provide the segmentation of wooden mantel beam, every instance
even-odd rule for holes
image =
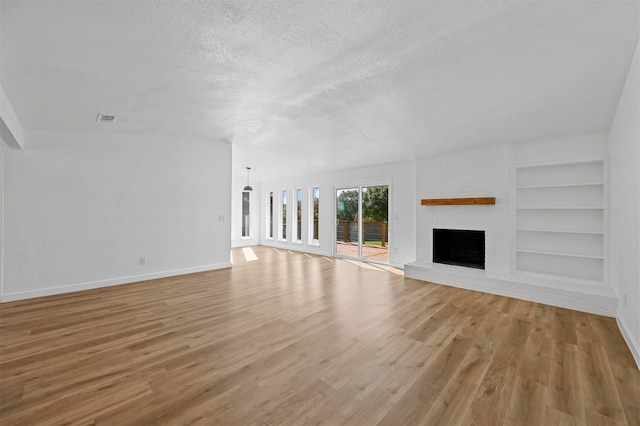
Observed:
[[[421,205],[426,206],[458,205],[495,205],[495,197],[473,197],[471,198],[450,198],[428,199],[421,199]]]

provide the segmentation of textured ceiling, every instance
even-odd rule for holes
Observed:
[[[470,145],[510,141],[522,141],[572,133],[608,130],[638,38],[639,1],[544,2],[312,1],[191,1],[187,2],[1,1],[0,82],[25,130],[159,134],[176,135],[176,149],[189,148],[180,142],[192,137],[229,141],[233,144],[234,170],[243,175],[244,165],[253,166],[252,178],[267,179],[400,160]],[[110,126],[95,124],[97,113],[119,114],[118,122]]]

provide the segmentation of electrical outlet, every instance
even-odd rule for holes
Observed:
[[[218,221],[223,222],[225,218],[224,215],[218,215]]]
[[[146,265],[146,258],[142,257],[139,260],[139,264],[142,265]]]

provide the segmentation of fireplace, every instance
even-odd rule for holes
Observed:
[[[433,262],[437,263],[475,268],[480,269],[485,269],[485,232],[474,230],[440,229],[433,229]]]

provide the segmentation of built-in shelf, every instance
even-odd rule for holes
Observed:
[[[537,250],[517,249],[516,252],[519,253],[525,253],[538,254],[556,256],[563,256],[579,258],[596,259],[603,260],[605,257],[601,256],[582,254],[570,253],[559,252],[547,251]]]
[[[516,209],[519,210],[604,210],[604,207],[595,207],[597,206],[589,207],[570,207],[566,206],[568,207],[520,207]]]
[[[531,165],[516,167],[515,172],[515,250],[516,270],[531,273],[558,276],[595,282],[602,282],[604,278],[605,202],[604,161],[597,160]]]
[[[602,183],[575,183],[573,184],[557,184],[535,185],[531,185],[517,186],[517,189],[532,189],[553,188],[565,188],[578,187],[601,186],[605,185]]]
[[[603,161],[599,159],[591,159],[589,160],[567,160],[551,162],[543,162],[516,166],[520,169],[538,169],[542,167],[563,167],[577,165],[591,165],[589,164],[600,165]]]
[[[495,205],[495,197],[473,197],[469,198],[449,198],[427,199],[421,199],[421,205],[426,206],[432,206],[455,205]]]
[[[549,233],[572,234],[577,234],[598,235],[604,235],[603,232],[594,231],[566,230],[539,229],[523,228],[517,228],[516,231],[519,232],[532,232]]]

